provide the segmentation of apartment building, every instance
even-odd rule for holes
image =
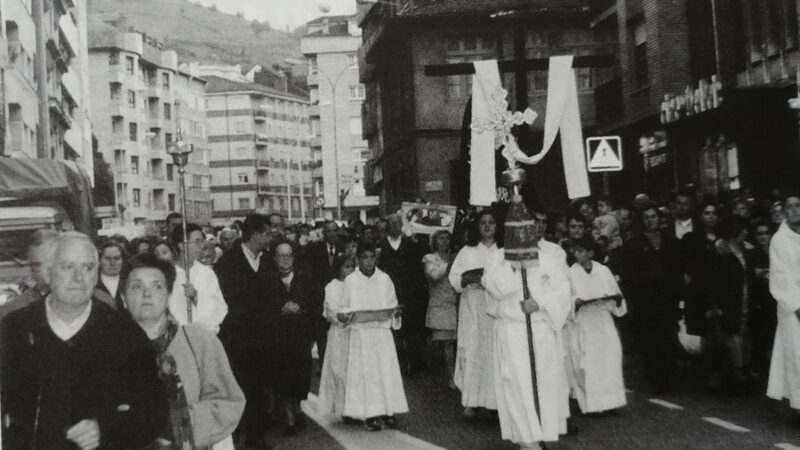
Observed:
[[[341,210],[343,216],[356,215],[363,221],[367,221],[367,211],[377,211],[378,196],[367,197],[364,188],[364,167],[370,156],[368,144],[363,135],[361,111],[365,96],[365,86],[360,83],[357,53],[361,43],[361,31],[356,22],[356,16],[324,16],[307,23],[307,34],[301,39],[301,50],[309,62],[308,82],[312,104],[310,120],[313,134],[312,148],[321,162],[321,191],[323,195],[325,213],[328,218],[337,217]]]
[[[310,102],[306,98],[250,82],[208,75],[206,92],[207,102],[207,136],[210,153],[211,188],[214,225],[228,225],[254,211],[282,214],[290,222],[307,221],[315,217],[314,202],[315,195],[311,177],[310,131],[308,118]]]
[[[76,161],[91,175],[93,171],[88,68],[88,49],[86,0],[43,0],[39,3],[28,0],[8,0],[0,4],[7,59],[3,66],[3,102],[8,115],[4,117],[5,135],[4,155],[15,157],[62,159]]]
[[[208,189],[207,151],[204,147],[204,126],[200,120],[203,115],[205,99],[201,96],[203,81],[178,71],[178,58],[174,51],[164,49],[160,42],[138,33],[119,33],[100,32],[93,33],[89,51],[92,86],[92,116],[100,151],[111,164],[114,175],[117,212],[121,226],[163,222],[168,212],[181,210],[181,203],[177,169],[166,149],[181,138],[196,145],[186,169],[187,207],[186,213],[188,220],[207,224],[210,220],[210,201]]]

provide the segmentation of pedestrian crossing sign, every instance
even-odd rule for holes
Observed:
[[[598,137],[591,137],[586,139],[587,167],[589,172],[597,172],[620,171],[623,169],[621,138],[618,136],[602,136]]]

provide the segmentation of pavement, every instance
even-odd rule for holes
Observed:
[[[785,403],[766,398],[763,378],[747,392],[736,395],[708,392],[702,384],[703,378],[697,364],[687,364],[675,376],[675,388],[670,394],[655,396],[645,389],[639,364],[635,357],[627,357],[625,370],[628,389],[628,405],[612,414],[597,416],[578,416],[573,419],[580,432],[575,436],[564,436],[558,443],[548,443],[549,449],[769,449],[800,450],[800,424],[792,421],[798,419]],[[277,434],[270,439],[275,449],[442,449],[516,449],[510,442],[502,440],[496,418],[470,424],[462,420],[459,392],[448,389],[446,380],[438,369],[432,374],[403,380],[411,413],[399,416],[399,430],[368,432],[361,426],[344,425],[339,418],[322,417],[316,414],[316,395],[312,391],[302,407],[313,423],[297,437],[285,438]]]

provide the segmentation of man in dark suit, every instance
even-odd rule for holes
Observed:
[[[324,298],[324,289],[331,280],[337,276],[333,271],[334,260],[341,251],[339,243],[339,227],[335,221],[329,220],[323,224],[323,241],[309,246],[302,254],[299,266],[303,271],[312,277],[316,293],[316,298],[320,304],[315,306],[321,311]],[[324,356],[327,339],[328,323],[321,315],[311,318],[312,335],[317,345],[320,362],[324,361]]]
[[[403,323],[399,335],[398,355],[401,367],[407,375],[417,375],[424,367],[425,360],[424,356],[426,335],[425,320],[428,303],[428,289],[421,262],[424,255],[422,247],[409,238],[402,236],[402,220],[397,214],[387,217],[387,237],[380,242],[380,250],[379,268],[389,275],[395,287],[399,305],[403,308],[402,317]]]
[[[242,420],[236,432],[236,439],[244,439],[245,448],[252,449],[265,448],[263,438],[266,430],[268,403],[267,390],[273,385],[272,368],[276,347],[275,327],[280,313],[280,307],[276,307],[266,293],[267,279],[272,263],[265,253],[271,243],[273,234],[267,218],[258,214],[250,214],[242,224],[242,241],[221,256],[214,266],[222,293],[228,306],[228,313],[220,328],[219,337],[225,348],[235,376],[245,395],[247,403]]]

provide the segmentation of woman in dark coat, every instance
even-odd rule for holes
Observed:
[[[281,312],[276,329],[277,339],[275,389],[284,411],[286,424],[285,435],[292,435],[305,426],[305,418],[300,409],[300,402],[307,397],[310,388],[312,365],[312,357],[311,353],[313,337],[311,326],[312,319],[322,315],[322,302],[316,289],[316,284],[306,274],[294,269],[294,246],[286,240],[275,243],[273,253],[277,269],[269,275],[267,286],[268,297]]]
[[[705,306],[709,280],[713,278],[713,274],[709,270],[708,264],[715,252],[714,245],[718,237],[716,231],[718,220],[717,207],[711,202],[707,202],[702,206],[700,219],[694,222],[700,227],[688,233],[681,239],[681,251],[688,284],[685,302],[685,319],[688,334],[702,336],[706,330]]]
[[[771,224],[766,220],[758,220],[752,226],[752,234],[757,246],[750,252],[753,270],[749,292],[750,298],[751,313],[750,318],[753,347],[752,357],[753,369],[758,373],[768,373],[777,322],[777,304],[769,290],[769,247],[773,233]]]
[[[710,288],[706,316],[709,320],[708,329],[709,341],[723,343],[718,349],[726,354],[717,356],[715,360],[721,363],[716,369],[723,377],[728,387],[734,388],[743,384],[747,381],[746,369],[750,362],[749,304],[748,295],[752,270],[752,263],[745,249],[745,241],[747,237],[747,224],[744,218],[734,216],[726,220],[720,228],[720,239],[715,246],[715,253],[710,269],[714,275],[709,284]]]
[[[641,213],[642,231],[630,238],[623,246],[622,259],[622,288],[629,305],[629,310],[641,350],[645,358],[647,378],[655,392],[664,393],[670,389],[670,374],[679,344],[677,337],[679,314],[678,302],[682,292],[682,270],[680,262],[679,242],[672,233],[665,232],[660,229],[660,218],[655,205],[647,205]]]

